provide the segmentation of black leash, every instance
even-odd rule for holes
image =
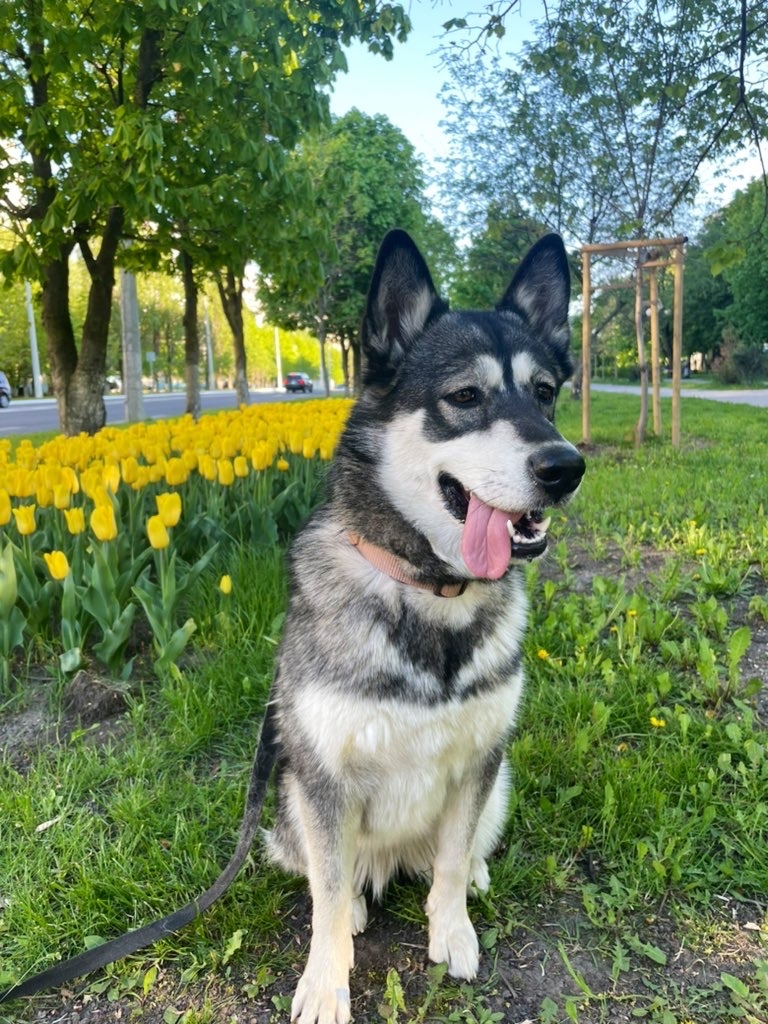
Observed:
[[[247,856],[256,832],[278,746],[274,705],[268,703],[259,742],[252,766],[245,808],[239,830],[237,846],[229,862],[215,881],[203,894],[180,909],[160,919],[77,955],[0,992],[0,1003],[30,995],[45,989],[58,986],[76,977],[83,976],[144,948],[184,927],[205,911],[224,894],[239,872]]]

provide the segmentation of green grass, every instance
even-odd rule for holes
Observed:
[[[536,1021],[611,1021],[621,980],[665,959],[651,924],[663,908],[690,945],[705,944],[725,927],[718,906],[741,907],[763,929],[768,878],[768,733],[754,710],[757,686],[742,669],[750,634],[768,620],[768,518],[765,510],[768,457],[768,411],[703,402],[684,404],[682,449],[654,439],[638,452],[630,446],[638,400],[599,392],[593,396],[593,445],[580,495],[552,524],[553,553],[529,570],[532,617],[527,642],[529,688],[510,754],[515,778],[506,843],[492,865],[493,894],[474,909],[484,944],[493,960],[521,924],[533,928],[538,906],[567,905],[580,924],[557,954],[575,995],[542,994]],[[199,589],[192,611],[200,625],[190,662],[163,683],[148,682],[132,696],[124,730],[111,744],[93,744],[88,729],[34,757],[27,771],[0,765],[0,984],[81,950],[91,936],[107,937],[166,913],[212,882],[232,849],[258,724],[268,692],[285,591],[280,552],[240,550],[229,554],[234,593],[225,600],[213,581]],[[205,919],[96,981],[91,991],[132,992],[152,985],[157,963],[176,963],[188,987],[210,976],[229,978],[230,965],[240,963],[249,999],[266,990],[279,1011],[292,987],[297,956],[292,929],[281,924],[304,888],[255,858],[255,864]],[[764,959],[743,954],[741,974],[723,971],[706,987],[639,988],[626,1004],[638,1018],[665,1024],[762,1020],[768,994]],[[400,992],[399,973],[369,979],[382,1020],[492,1021],[500,999],[496,974],[484,986],[458,987],[427,971],[421,988]],[[397,920],[422,921],[423,887],[398,884],[387,901]],[[598,990],[573,963],[573,942],[608,961],[606,987]],[[580,436],[580,406],[566,400],[558,422],[566,436]],[[228,1020],[204,1009],[204,999],[194,1020]],[[247,957],[237,951],[241,932],[247,934]]]

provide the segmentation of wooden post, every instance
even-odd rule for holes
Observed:
[[[635,274],[635,321],[636,339],[640,380],[640,411],[635,430],[635,445],[638,449],[644,443],[648,414],[648,372],[644,334],[645,326],[643,314],[642,289],[642,265],[645,255],[642,249],[638,253]]]
[[[680,447],[681,441],[681,417],[680,413],[681,387],[682,340],[683,320],[683,262],[684,256],[683,245],[673,250],[672,254],[674,262],[674,296],[672,354],[672,442],[674,447]]]
[[[658,284],[656,267],[652,267],[649,272],[649,299],[651,347],[652,404],[654,434],[658,437],[662,432],[660,396],[660,356],[659,349]]]
[[[583,307],[582,324],[582,443],[588,444],[591,438],[590,427],[590,393],[591,371],[591,320],[590,316],[591,296],[590,265],[590,252],[583,252],[582,288]]]

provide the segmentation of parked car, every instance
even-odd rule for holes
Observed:
[[[284,385],[286,392],[294,392],[298,391],[311,393],[313,390],[313,384],[309,375],[301,372],[293,372],[287,374],[284,380]]]
[[[4,373],[0,371],[0,408],[5,408],[10,404],[11,396],[11,387],[7,377]]]

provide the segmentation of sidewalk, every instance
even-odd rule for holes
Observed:
[[[768,409],[768,388],[741,390],[704,390],[681,388],[681,398],[697,398],[736,404],[745,404]],[[636,385],[619,385],[591,383],[590,391],[602,391],[640,395],[640,387]],[[663,386],[660,390],[661,396],[668,398],[672,396],[672,388]]]

